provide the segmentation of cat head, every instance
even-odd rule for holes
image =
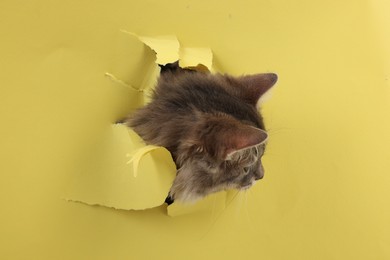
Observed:
[[[240,100],[241,104],[232,108],[233,104],[226,102],[226,108],[222,111],[214,112],[212,104],[208,104],[205,108],[200,110],[195,107],[192,112],[191,126],[180,142],[175,153],[175,159],[178,169],[176,178],[170,191],[170,197],[179,201],[194,201],[209,194],[228,189],[244,190],[249,188],[264,176],[264,170],[261,162],[261,158],[264,152],[268,136],[265,130],[261,115],[256,108],[259,100],[277,81],[277,76],[273,74],[258,74],[239,77],[234,77],[223,75],[214,75],[210,74],[205,77],[203,84],[208,84],[212,87],[221,88],[237,100]]]

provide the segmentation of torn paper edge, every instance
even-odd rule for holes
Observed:
[[[178,61],[179,61],[179,67],[203,71],[215,72],[213,65],[213,54],[210,48],[197,48],[181,47],[180,44],[175,35],[151,37],[140,36],[134,33],[129,32],[125,30],[120,30],[121,32],[135,37],[148,47],[155,52],[156,56],[155,62],[157,66],[151,66],[150,68],[145,74],[150,76],[145,76],[141,86],[137,88],[119,79],[110,73],[106,72],[105,76],[115,83],[139,92],[144,92],[145,89],[152,88],[156,85],[158,77],[160,73],[160,67],[157,65],[164,65]],[[145,147],[140,148],[133,154],[128,163],[133,163],[134,177],[137,177],[138,166],[140,161],[145,154],[156,149],[164,147],[155,146]],[[81,201],[70,199],[65,199],[68,201],[73,201],[93,205],[108,207],[116,209],[120,209],[121,208],[112,207],[95,203],[88,203]],[[227,193],[225,193],[223,204],[225,208],[228,198]],[[154,207],[146,207],[143,209],[154,208],[163,205],[163,203]],[[169,45],[168,50],[161,47]],[[160,54],[165,52],[169,52],[164,56]],[[198,59],[199,55],[203,58]],[[133,209],[137,211],[142,209]],[[167,212],[169,216],[169,210]],[[129,153],[127,156],[130,157]]]
[[[213,54],[210,48],[195,48],[183,47],[181,48],[180,49],[180,56],[179,65],[180,67],[202,71],[208,71],[212,72],[214,71],[213,64]],[[200,59],[197,57],[201,57]]]
[[[115,77],[113,74],[107,72],[106,71],[105,76],[108,78],[113,82],[123,86],[134,90],[139,92],[143,92],[143,89],[138,89],[135,87]]]
[[[160,65],[165,65],[176,61],[180,59],[179,53],[180,45],[179,41],[175,35],[166,35],[153,37],[141,36],[131,32],[121,29],[120,31],[126,34],[131,35],[137,38],[156,53],[156,63]],[[164,53],[164,55],[161,54]]]
[[[146,146],[140,148],[135,151],[134,153],[125,155],[128,157],[130,157],[130,160],[126,163],[129,164],[133,163],[133,173],[134,177],[137,177],[138,173],[138,167],[140,162],[145,155],[155,150],[163,148],[163,149],[167,149],[161,146],[150,145],[146,145]]]

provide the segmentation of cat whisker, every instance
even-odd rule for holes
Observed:
[[[215,196],[213,206],[211,217],[211,223],[209,227],[205,233],[202,237],[203,238],[208,234],[215,225],[225,211],[237,197],[239,193],[239,191],[238,190],[231,200],[227,202],[225,208],[219,212],[217,212],[215,211],[217,199]],[[215,219],[213,219],[214,213],[215,212],[216,214]]]
[[[246,216],[251,226],[253,226],[253,223],[249,213],[247,201],[248,194],[249,193],[250,195],[251,190],[250,192],[250,189],[248,193],[246,191],[245,194],[245,208]]]
[[[274,130],[267,130],[268,135],[269,133],[270,138],[277,136],[285,134],[284,135],[290,134],[293,129],[276,129]]]
[[[211,214],[211,217],[213,217],[215,212],[216,202],[217,198],[215,197],[214,196],[213,202],[213,206]]]
[[[230,201],[226,204],[226,208],[224,209],[227,209],[237,197],[239,193],[239,191],[236,191],[236,193]]]
[[[239,215],[241,210],[242,202],[242,195],[241,197],[242,193],[241,190],[236,194],[240,194],[238,196],[239,198],[237,203],[236,204],[236,208],[235,217],[238,218],[241,216]]]
[[[292,128],[284,127],[279,127],[277,128],[267,128],[267,133],[274,133],[286,131],[290,131],[294,130]]]

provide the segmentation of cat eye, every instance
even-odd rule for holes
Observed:
[[[245,167],[243,168],[244,170],[245,175],[249,174],[250,168],[249,167]]]

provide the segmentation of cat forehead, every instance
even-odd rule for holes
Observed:
[[[259,144],[249,147],[239,150],[233,152],[227,155],[225,161],[234,161],[239,162],[245,160],[249,160],[253,161],[254,160],[258,160],[261,156],[265,149],[266,143],[266,139],[265,141]]]

